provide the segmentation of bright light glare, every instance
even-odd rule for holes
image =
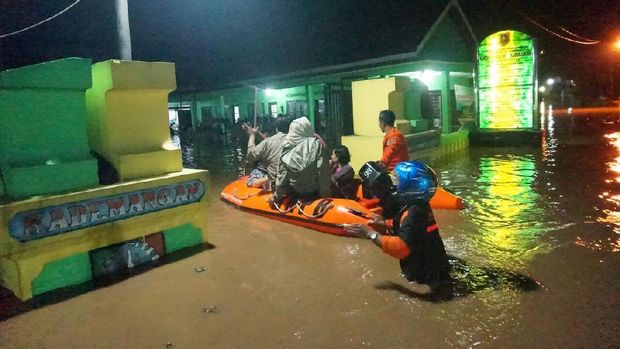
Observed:
[[[436,75],[440,75],[440,73],[432,70],[424,70],[421,75],[420,79],[424,84],[428,86],[433,82],[434,78]]]
[[[550,85],[550,86],[554,84],[555,80],[553,78],[549,78],[546,83],[548,84],[546,85]]]
[[[539,88],[539,92],[544,93],[546,90],[545,86],[540,86]]]
[[[268,96],[274,96],[276,93],[276,91],[270,88],[268,88],[264,90],[265,94]]]
[[[394,74],[394,76],[408,76],[411,80],[416,79],[420,81],[427,86],[430,86],[434,81],[437,76],[441,75],[441,72],[426,69],[422,71],[417,71],[404,73]]]

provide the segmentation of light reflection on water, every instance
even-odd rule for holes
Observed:
[[[549,222],[541,222],[540,217],[544,207],[539,193],[535,191],[534,184],[537,174],[533,156],[501,156],[484,157],[480,159],[479,168],[480,173],[475,185],[477,197],[470,204],[471,209],[468,214],[472,222],[478,226],[478,234],[472,236],[480,246],[485,246],[489,258],[498,265],[504,265],[506,261],[514,261],[514,256],[520,256],[519,262],[523,263],[525,259],[530,259],[534,250],[541,252],[542,247],[539,242],[538,235],[545,230],[545,226]]]
[[[615,185],[620,182],[620,132],[604,134],[613,125],[618,116],[587,117],[555,116],[550,113],[542,120],[544,127],[542,148],[474,148],[449,158],[430,162],[439,174],[442,184],[464,198],[468,205],[465,213],[469,225],[455,228],[466,237],[463,242],[457,239],[448,243],[462,244],[456,249],[468,251],[495,266],[510,266],[525,267],[531,258],[565,242],[560,235],[548,233],[560,231],[568,227],[595,221],[613,229],[615,235],[595,238],[577,235],[572,242],[580,246],[598,250],[605,249],[618,252],[620,243],[620,194],[615,189]],[[245,152],[244,142],[227,140],[225,144],[215,144],[206,133],[186,131],[180,135],[172,135],[172,142],[182,149],[184,167],[209,169],[214,187],[220,187],[245,172],[244,156]],[[609,188],[593,193],[566,177],[581,179],[579,174],[570,175],[573,164],[579,164],[582,158],[591,163],[604,160],[604,154],[592,157],[590,147],[597,146],[597,136],[604,136],[605,142],[613,146],[614,156],[604,171],[606,175],[600,182]],[[596,212],[587,212],[585,202],[593,200],[593,194],[600,198],[598,203],[593,203]],[[585,164],[594,168],[590,171],[592,178],[601,178],[593,172],[597,170],[594,165]],[[582,202],[584,194],[590,198]]]
[[[602,301],[612,307],[618,305],[617,254],[620,250],[620,140],[620,117],[614,115],[573,118],[549,115],[546,120],[542,147],[498,148],[476,148],[431,162],[441,178],[441,183],[463,197],[468,206],[462,213],[464,221],[445,219],[442,231],[448,250],[475,266],[496,266],[502,273],[494,280],[489,280],[490,273],[477,274],[465,269],[461,274],[471,288],[482,285],[475,294],[479,304],[470,315],[474,323],[463,320],[464,314],[470,310],[471,300],[460,304],[457,313],[445,315],[445,319],[455,331],[456,343],[453,338],[449,343],[458,346],[471,346],[477,343],[491,343],[516,326],[528,327],[542,320],[523,314],[524,292],[506,277],[509,271],[532,277],[542,286],[535,293],[550,304],[536,306],[551,310],[559,306],[578,309],[584,319],[596,320],[605,333],[610,333],[614,315],[605,312],[606,306],[593,299],[585,300],[575,295],[591,293],[595,284]],[[559,324],[567,321],[561,316],[553,319]],[[569,305],[559,300],[568,298],[574,299]],[[500,288],[488,287],[499,282]],[[542,258],[547,264],[536,263]],[[560,269],[554,264],[566,266]]]
[[[620,128],[620,118],[616,115],[597,115],[589,117],[557,117],[549,114],[545,120],[545,127],[542,148],[472,148],[465,153],[434,163],[444,185],[463,197],[468,205],[464,213],[469,224],[453,227],[462,237],[450,239],[453,249],[465,251],[470,255],[488,261],[497,266],[511,266],[524,268],[535,255],[548,252],[555,247],[569,243],[599,251],[620,252],[620,193],[617,188],[620,181],[620,132],[610,132]]]
[[[620,132],[613,132],[615,133],[606,134],[605,137],[613,148],[614,158],[607,163],[608,169],[608,178],[605,179],[605,183],[609,185],[609,189],[602,192],[598,197],[606,202],[606,207],[601,208],[601,216],[597,217],[596,221],[613,229],[615,236],[609,236],[609,237],[593,241],[585,241],[579,237],[576,242],[577,245],[594,250],[603,250],[608,249],[614,252],[620,252],[620,193],[618,190],[617,183],[620,183]]]
[[[557,336],[573,320],[565,303],[567,299],[583,313],[591,311],[588,316],[610,329],[608,319],[595,297],[583,301],[579,295],[590,292],[589,285],[595,284],[604,290],[599,296],[614,301],[613,295],[618,287],[613,268],[593,270],[591,264],[616,257],[620,249],[620,193],[617,186],[620,181],[620,123],[618,117],[592,118],[549,115],[544,121],[546,128],[542,147],[496,148],[474,148],[439,159],[430,159],[430,163],[440,177],[442,185],[464,198],[469,207],[460,212],[438,210],[437,215],[448,252],[456,258],[454,275],[461,288],[453,295],[468,297],[448,298],[450,304],[436,308],[426,306],[404,286],[394,283],[376,288],[400,292],[393,302],[399,302],[413,313],[421,311],[432,314],[440,308],[441,314],[427,320],[453,332],[446,336],[445,343],[464,347],[492,343],[507,333],[515,333],[515,329],[524,328],[528,331],[548,326]],[[185,166],[209,169],[215,191],[244,172],[244,145],[219,145],[211,143],[206,135],[189,133],[174,141],[182,148]],[[361,242],[342,239],[328,241],[344,252],[337,255],[339,266],[350,266],[370,258],[382,258]],[[346,280],[370,285],[386,278],[387,271],[372,264],[362,264],[357,279],[341,276]],[[330,260],[330,254],[326,252],[309,258]],[[324,239],[310,234],[303,237],[311,241]],[[555,325],[555,312],[566,308]],[[355,320],[365,315],[361,312],[350,315]],[[580,284],[574,284],[574,277],[579,277]],[[236,215],[248,215],[231,210]],[[370,297],[367,292],[358,297]]]

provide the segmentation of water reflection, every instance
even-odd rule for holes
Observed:
[[[442,184],[464,198],[470,207],[460,212],[437,212],[447,251],[459,257],[452,260],[454,282],[449,293],[421,294],[405,282],[387,279],[388,270],[395,270],[392,261],[385,261],[377,252],[354,245],[345,239],[289,231],[289,227],[268,221],[259,229],[249,215],[226,209],[217,211],[218,227],[227,231],[232,222],[244,221],[237,234],[225,234],[230,247],[252,235],[257,229],[271,232],[265,235],[276,248],[261,256],[261,264],[270,259],[263,256],[279,255],[297,244],[326,246],[321,252],[296,255],[276,270],[280,276],[292,265],[302,271],[302,279],[293,278],[283,285],[296,284],[305,277],[309,267],[331,261],[337,268],[322,275],[344,280],[348,284],[372,282],[389,303],[388,308],[401,313],[407,322],[422,318],[436,324],[432,331],[448,344],[461,347],[483,344],[504,347],[514,342],[501,340],[508,333],[517,333],[512,340],[527,332],[552,329],[548,338],[559,338],[573,323],[573,314],[577,311],[587,320],[600,321],[598,327],[611,334],[617,322],[604,316],[608,305],[617,305],[617,260],[618,243],[620,215],[617,185],[620,181],[620,132],[604,139],[603,135],[615,131],[601,118],[593,118],[550,115],[545,119],[546,129],[544,148],[473,148],[428,162],[438,171]],[[216,191],[243,171],[244,140],[240,145],[215,145],[198,133],[180,144],[189,167],[208,168]],[[301,294],[322,304],[333,302],[333,284],[318,282],[311,292]],[[341,271],[354,263],[361,253],[366,258],[377,258],[372,268],[364,266],[354,279]],[[354,302],[372,298],[375,294],[361,292],[347,298]],[[359,322],[368,313],[357,311],[348,315]],[[345,252],[334,261],[330,246]],[[379,312],[387,305],[382,302],[368,311]],[[597,294],[599,297],[583,297],[582,294]],[[516,342],[527,347],[533,342]],[[437,334],[437,328],[446,331]],[[598,262],[604,259],[611,263]]]
[[[599,251],[608,250],[612,252],[620,252],[620,194],[617,189],[617,183],[620,183],[620,132],[615,132],[610,134],[605,135],[605,138],[613,148],[614,154],[613,160],[607,163],[608,171],[608,178],[605,179],[605,183],[611,187],[602,192],[598,197],[604,201],[600,210],[601,216],[597,217],[596,221],[612,229],[615,235],[592,240],[588,240],[577,236],[576,245]]]
[[[183,158],[183,166],[186,168],[193,168],[208,169],[211,175],[211,179],[216,186],[221,185],[225,181],[231,181],[244,173],[245,169],[245,163],[244,159],[245,149],[241,146],[239,142],[233,142],[229,140],[223,142],[207,132],[201,131],[184,130],[179,134],[172,134],[171,139],[173,144],[181,149]]]
[[[479,165],[480,174],[475,184],[477,191],[474,195],[478,198],[470,202],[471,211],[468,215],[478,228],[478,233],[471,236],[476,239],[475,243],[484,248],[488,258],[494,265],[515,267],[516,262],[522,267],[533,255],[546,247],[538,239],[538,235],[545,230],[545,224],[540,219],[545,209],[542,204],[540,196],[534,187],[537,171],[534,157],[530,155],[498,155],[487,157],[481,157]]]
[[[542,121],[541,119],[543,129],[542,130],[543,135],[542,140],[542,155],[543,161],[550,162],[554,167],[554,162],[555,160],[554,155],[557,150],[558,142],[555,132],[555,117],[551,109],[550,109],[548,114],[545,115],[544,111],[542,112],[543,116]]]

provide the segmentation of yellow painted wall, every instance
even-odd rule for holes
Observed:
[[[93,65],[93,87],[86,91],[88,136],[91,148],[103,155],[118,171],[121,180],[130,180],[182,170],[181,150],[171,148],[168,124],[168,94],[176,88],[174,63],[108,60]]]
[[[145,153],[155,150],[161,150],[164,143],[169,140],[170,136],[168,122],[168,90],[121,90],[113,89],[106,92],[106,107],[107,111],[106,122],[108,129],[106,140],[109,151],[115,154]]]
[[[382,153],[382,145],[383,135],[378,136],[343,136],[341,139],[342,144],[348,147],[351,155],[351,159],[350,164],[353,168],[356,174],[364,163],[368,161],[377,161],[381,159]]]
[[[42,270],[44,265],[53,261],[125,241],[138,238],[149,234],[189,223],[201,229],[204,241],[207,241],[206,209],[207,198],[210,194],[209,175],[207,171],[185,169],[180,172],[142,180],[111,185],[57,196],[46,196],[15,202],[0,206],[0,278],[3,286],[13,291],[17,297],[23,300],[32,297],[32,282]],[[20,212],[124,193],[187,181],[194,179],[200,179],[205,184],[205,195],[198,202],[152,212],[78,230],[25,242],[20,242],[9,235],[9,220]]]
[[[353,116],[354,130],[355,136],[343,136],[341,140],[342,144],[348,147],[351,155],[351,165],[357,172],[365,162],[381,160],[382,154],[382,142],[384,134],[380,131],[378,119],[380,111],[388,109],[395,112],[397,119],[395,125],[404,133],[413,132],[409,122],[404,117],[404,99],[407,91],[411,85],[409,77],[391,77],[387,78],[356,81],[352,83]]]
[[[378,116],[380,111],[388,109],[394,111],[398,119],[402,119],[404,111],[404,94],[411,84],[409,77],[391,77],[389,78],[355,81],[352,84],[352,92],[353,114],[354,131],[355,135],[364,136],[378,136],[382,135],[378,125]]]

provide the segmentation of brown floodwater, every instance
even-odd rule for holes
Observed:
[[[211,348],[421,348],[448,347],[470,348],[523,347],[618,348],[620,341],[620,119],[617,111],[604,114],[552,115],[544,122],[547,127],[543,147],[526,146],[515,148],[471,148],[443,158],[424,157],[438,173],[442,184],[460,196],[469,204],[464,211],[436,210],[436,216],[453,268],[454,287],[439,294],[428,294],[426,287],[410,284],[400,277],[398,263],[366,240],[333,236],[255,216],[227,206],[216,198],[220,188],[243,172],[243,146],[213,144],[204,134],[184,134],[173,139],[182,147],[186,166],[210,169],[213,199],[208,213],[210,249],[102,288],[18,315],[0,323],[0,347],[32,348],[167,348]],[[197,273],[195,267],[203,267],[207,270]]]

